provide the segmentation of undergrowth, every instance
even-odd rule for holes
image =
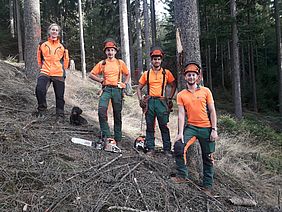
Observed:
[[[260,147],[262,151],[266,153],[261,156],[260,161],[264,166],[267,170],[278,173],[282,171],[281,163],[282,163],[281,149],[282,145],[282,133],[277,132],[265,123],[251,118],[245,118],[239,121],[233,117],[225,114],[220,116],[218,121],[219,127],[222,132],[227,133],[235,137],[241,135],[249,135],[246,140],[241,140],[241,142],[249,142],[246,144],[253,146]]]

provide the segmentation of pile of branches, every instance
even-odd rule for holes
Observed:
[[[120,145],[123,154],[111,153],[70,142],[72,137],[77,137],[95,141],[98,129],[96,124],[79,127],[71,126],[67,119],[64,124],[55,122],[54,110],[50,109],[45,119],[37,119],[32,114],[35,101],[33,94],[33,86],[24,86],[24,79],[15,77],[12,84],[7,82],[0,85],[1,100],[0,105],[0,158],[1,162],[0,169],[0,211],[43,211],[47,212],[58,211],[158,211],[230,211],[225,202],[206,195],[195,183],[175,184],[170,180],[170,172],[174,166],[174,159],[160,153],[151,158],[133,148],[133,139],[126,136]],[[4,93],[5,86],[12,86],[14,89],[9,89]],[[0,75],[0,80],[4,75]]]

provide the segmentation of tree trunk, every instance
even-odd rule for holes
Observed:
[[[20,22],[21,18],[20,13],[20,4],[19,0],[15,0],[16,2],[16,16],[17,32],[18,44],[19,60],[17,61],[22,62],[23,62],[23,51],[22,40],[22,36]]]
[[[282,116],[282,50],[281,33],[281,27],[280,22],[279,7],[278,0],[274,0],[275,14],[275,21],[276,27],[275,25],[276,31],[276,38],[277,56],[277,67],[279,79],[279,111]]]
[[[147,0],[143,0],[143,7],[144,23],[145,39],[145,45],[146,61],[146,65],[148,71],[150,68],[150,47],[149,30],[149,26],[148,7]]]
[[[225,76],[224,71],[225,73],[224,66],[224,51],[223,44],[222,44],[220,49],[221,51],[221,84],[223,89],[225,90]]]
[[[156,22],[155,7],[155,0],[150,0],[150,5],[151,19],[151,23],[152,39],[152,46],[155,46],[156,44]]]
[[[175,10],[176,32],[178,59],[178,69],[179,67],[178,73],[180,77],[179,85],[183,89],[185,85],[182,72],[183,68],[189,61],[193,61],[197,62],[201,64],[200,48],[199,35],[199,23],[198,18],[199,20],[198,13],[199,15],[198,9],[197,0],[184,0],[180,1],[174,1]],[[202,174],[202,165],[201,152],[200,147],[198,142],[194,145],[189,148],[187,156],[188,156],[188,166],[190,170],[198,171],[196,172],[190,172],[197,175]]]
[[[241,96],[240,69],[239,50],[238,32],[237,27],[236,19],[237,13],[236,4],[236,0],[231,0],[230,2],[231,16],[233,18],[232,27],[232,65],[233,77],[232,84],[234,96],[233,95],[234,100],[235,112],[235,116],[240,120],[242,117],[242,109]]]
[[[143,69],[143,65],[142,48],[142,42],[141,27],[140,10],[140,0],[135,0],[135,4],[136,22],[136,30],[137,36],[136,40],[137,46],[137,65],[138,63],[137,73],[135,75],[136,79],[134,79],[138,82],[141,72],[142,74]]]
[[[132,12],[130,6],[130,0],[127,0],[127,5],[128,17],[128,21],[129,29],[128,27],[129,31],[128,29],[129,35],[129,50],[130,60],[130,64],[131,76],[134,76],[134,71],[135,67],[134,62],[134,56],[135,54],[133,44],[133,36],[132,31],[133,33],[134,23],[132,21]]]
[[[208,80],[209,87],[212,91],[213,88],[212,83],[212,76],[211,61],[211,52],[210,45],[208,45],[208,62],[207,60],[208,68],[208,76],[209,82]]]
[[[78,0],[79,14],[79,23],[80,39],[81,55],[81,64],[82,78],[85,79],[86,79],[86,71],[85,54],[84,41],[83,24],[83,20],[82,7],[81,0]]]
[[[40,16],[40,5],[39,0],[25,0],[24,3],[24,11],[25,41],[25,70],[27,75],[30,76],[34,76],[36,75],[38,70],[37,55],[37,50],[39,43],[41,39],[41,35]]]
[[[254,61],[253,45],[251,39],[250,40],[248,46],[248,51],[249,67],[250,83],[251,81],[252,95],[253,109],[256,113],[258,111],[257,108],[257,103],[256,80],[255,72]]]
[[[241,45],[241,59],[242,75],[242,92],[244,97],[244,94],[246,90],[246,78],[245,67],[245,63],[244,48],[242,44]]]
[[[15,36],[15,26],[14,22],[15,24],[14,17],[14,0],[9,0],[10,14],[10,30],[12,38],[16,37]]]
[[[121,46],[121,52],[123,61],[125,62],[128,68],[130,68],[130,56],[129,41],[128,24],[127,5],[127,1],[125,0],[119,0],[119,6],[120,24],[120,28]],[[127,92],[131,93],[132,92],[131,83],[131,78],[130,81],[128,83]]]

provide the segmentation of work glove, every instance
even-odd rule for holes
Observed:
[[[147,102],[143,97],[140,101],[139,99],[139,104],[142,109],[146,108],[147,104]]]
[[[170,112],[174,111],[172,110],[173,106],[173,101],[170,99],[168,99],[167,103],[169,111]]]
[[[124,88],[126,88],[126,84],[122,82],[118,82],[118,88],[126,89]]]

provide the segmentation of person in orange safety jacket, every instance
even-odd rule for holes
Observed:
[[[37,117],[43,117],[47,109],[46,94],[49,87],[52,82],[54,90],[56,99],[56,118],[64,120],[64,108],[65,100],[64,102],[65,80],[65,69],[67,69],[69,65],[69,56],[68,51],[60,41],[59,32],[60,34],[60,26],[53,22],[48,28],[48,40],[39,44],[37,54],[38,65],[40,68],[40,72],[37,78],[36,92],[36,96],[38,103],[38,108]]]

